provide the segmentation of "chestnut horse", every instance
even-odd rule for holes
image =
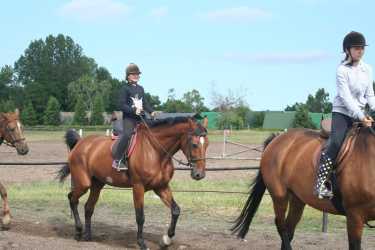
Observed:
[[[23,135],[23,127],[19,119],[19,114],[17,110],[16,112],[4,113],[0,113],[0,145],[3,143],[11,147],[14,147],[19,155],[26,155],[29,150]],[[6,189],[0,181],[0,192],[3,202],[3,208],[2,227],[8,227],[10,222],[10,210],[8,202],[7,193]]]
[[[171,211],[171,223],[167,235],[162,236],[163,244],[170,245],[171,239],[175,234],[176,223],[180,213],[180,209],[173,197],[169,184],[174,172],[174,167],[172,161],[173,156],[178,150],[182,150],[188,161],[188,165],[191,166],[191,177],[197,181],[205,177],[205,157],[208,144],[207,131],[207,118],[205,118],[202,125],[191,118],[177,117],[150,128],[146,123],[140,124],[137,129],[137,143],[129,159],[129,172],[119,172],[111,166],[113,159],[111,153],[112,140],[108,137],[95,135],[86,137],[81,139],[75,131],[69,130],[66,134],[66,142],[70,149],[68,160],[68,165],[63,167],[58,174],[61,182],[70,172],[72,179],[72,190],[68,195],[70,206],[74,217],[76,233],[75,238],[79,240],[82,236],[82,226],[77,208],[80,197],[90,189],[90,193],[85,206],[85,231],[83,235],[84,240],[91,240],[91,218],[101,190],[105,184],[118,187],[132,187],[137,226],[138,225],[137,242],[141,249],[147,249],[143,235],[144,213],[144,193],[150,190],[154,191]]]
[[[232,229],[233,232],[237,232],[239,237],[245,238],[252,220],[257,210],[266,188],[270,194],[273,202],[275,217],[275,223],[282,242],[281,249],[291,249],[291,242],[297,225],[303,213],[305,204],[322,211],[346,216],[348,241],[350,250],[361,250],[361,238],[364,225],[375,218],[375,138],[374,131],[370,128],[356,128],[351,129],[339,155],[336,170],[337,186],[341,190],[344,212],[337,210],[331,201],[318,199],[313,193],[313,186],[317,170],[317,163],[322,146],[325,144],[325,140],[319,137],[319,132],[303,129],[293,129],[278,136],[274,135],[265,141],[265,147],[260,164],[260,170],[252,186],[250,195],[241,213]],[[287,208],[288,212],[286,217]]]

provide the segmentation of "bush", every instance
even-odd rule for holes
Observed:
[[[303,127],[301,128],[310,128],[314,129],[316,128],[314,124],[308,114],[309,113],[307,107],[304,105],[299,105],[296,110],[295,119],[294,117],[293,126],[295,128]]]
[[[226,129],[230,128],[239,129],[243,128],[244,124],[243,120],[236,112],[232,111],[225,111],[227,112],[222,112],[217,122],[219,129]]]
[[[91,115],[91,120],[90,124],[93,125],[103,125],[104,121],[103,113],[104,111],[104,107],[103,100],[101,96],[97,95],[94,100],[92,116]]]

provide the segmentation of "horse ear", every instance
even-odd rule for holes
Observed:
[[[206,115],[203,119],[202,126],[207,129],[208,125],[208,119]]]
[[[16,116],[19,117],[20,113],[18,108],[16,108],[15,111]]]

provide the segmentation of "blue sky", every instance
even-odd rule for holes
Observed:
[[[344,35],[353,30],[362,32],[370,45],[367,49],[364,60],[371,65],[375,65],[375,30],[372,26],[374,22],[375,1],[367,0],[341,0],[237,1],[225,1],[217,0],[197,1],[85,0],[32,0],[26,1],[15,0],[2,2],[0,19],[2,34],[0,41],[0,66],[14,63],[24,51],[32,40],[43,38],[50,34],[56,35],[60,33],[71,36],[75,42],[82,46],[86,55],[94,58],[99,65],[107,68],[115,78],[122,79],[125,66],[130,62],[138,63],[143,73],[141,83],[146,91],[160,96],[162,100],[166,100],[168,89],[176,88],[177,97],[194,88],[198,90],[205,98],[205,103],[211,106],[212,90],[226,95],[229,89],[244,96],[251,109],[256,110],[282,110],[289,104],[305,101],[308,94],[315,93],[317,89],[323,87],[329,92],[332,100],[335,93],[335,70],[342,57],[341,46]]]

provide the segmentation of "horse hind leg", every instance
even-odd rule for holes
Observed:
[[[293,194],[290,194],[289,204],[288,213],[286,221],[286,225],[290,243],[293,240],[295,229],[302,216],[305,207],[305,203],[302,202],[298,197]]]
[[[90,186],[91,186],[91,182],[89,181],[83,181],[83,183],[81,183],[72,179],[72,186],[73,186],[72,190],[68,195],[69,204],[74,218],[75,224],[75,238],[76,240],[80,240],[82,236],[82,225],[79,214],[78,210],[79,198],[86,193]]]
[[[1,182],[0,183],[0,192],[3,202],[3,213],[2,222],[2,226],[4,229],[8,229],[11,221],[9,204],[8,201],[7,192],[5,188]]]
[[[92,184],[90,188],[90,193],[87,201],[85,205],[85,231],[83,237],[84,241],[91,241],[92,237],[91,228],[91,218],[93,214],[95,206],[97,202],[100,195],[101,190],[105,184],[94,178],[92,180]]]

